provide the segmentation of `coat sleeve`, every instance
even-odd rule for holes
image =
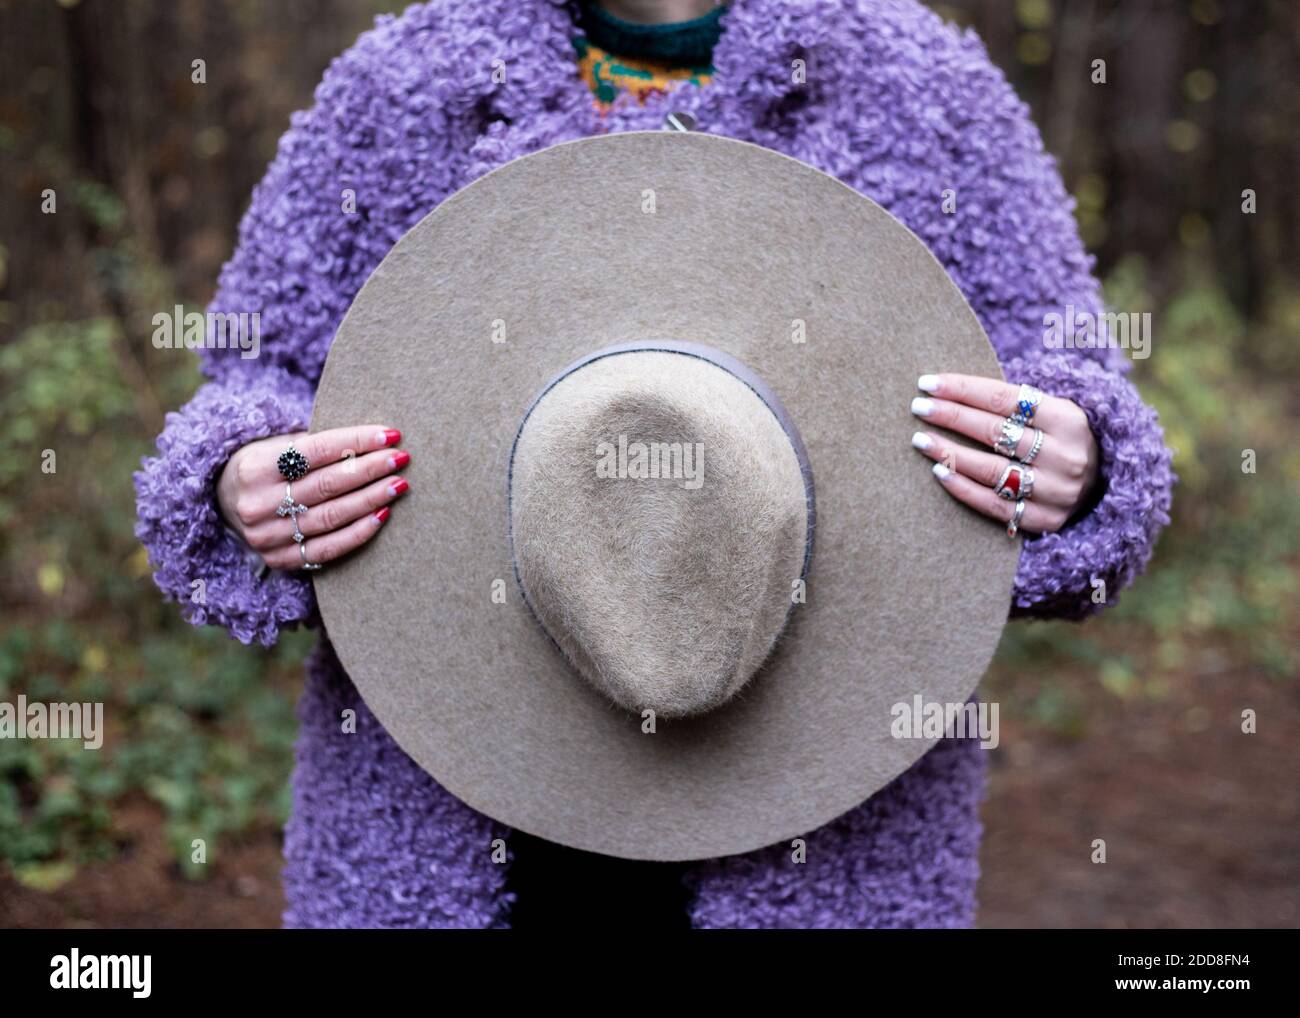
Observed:
[[[278,367],[235,369],[201,386],[193,398],[177,412],[169,413],[154,456],[145,459],[135,477],[138,519],[135,533],[147,550],[157,585],[170,600],[179,601],[183,617],[192,624],[221,624],[243,643],[274,644],[280,628],[309,619],[315,610],[311,584],[298,574],[261,569],[260,558],[226,527],[218,509],[215,490],[220,471],[233,452],[256,439],[307,429],[313,396],[310,384]]]
[[[168,414],[154,457],[145,459],[135,477],[138,519],[136,534],[148,551],[156,582],[167,598],[177,600],[187,622],[225,626],[240,642],[273,645],[282,627],[311,619],[315,610],[311,584],[299,574],[261,569],[260,559],[226,528],[216,502],[216,483],[232,453],[254,440],[307,429],[313,400],[317,352],[322,360],[328,332],[337,324],[352,290],[330,253],[336,250],[337,232],[302,183],[305,165],[327,173],[334,161],[314,116],[301,116],[284,138],[240,225],[238,247],[224,267],[208,314],[257,315],[259,343],[250,358],[245,350],[204,345],[199,354],[207,381],[181,410]]]
[[[920,216],[930,227],[925,238],[973,306],[997,352],[1008,382],[1033,384],[1048,394],[1074,401],[1086,413],[1100,452],[1100,476],[1088,504],[1060,532],[1025,537],[1011,604],[1012,616],[1083,618],[1110,603],[1146,566],[1160,530],[1168,523],[1174,473],[1156,413],[1145,403],[1128,376],[1132,363],[1126,350],[1096,346],[1061,348],[1048,325],[1050,316],[1099,315],[1105,310],[1100,286],[1074,220],[1074,205],[1028,111],[972,34],[946,47],[936,69],[934,94],[943,95],[946,125],[959,128],[937,142],[948,151],[944,176],[934,184],[956,188],[958,215]]]
[[[231,453],[254,440],[308,428],[315,388],[332,336],[360,285],[418,209],[407,209],[410,189],[402,179],[389,188],[363,187],[358,181],[384,179],[377,164],[397,157],[374,140],[387,106],[373,97],[391,94],[402,63],[386,50],[399,23],[384,19],[334,63],[318,88],[314,107],[295,115],[240,224],[237,247],[222,271],[209,314],[257,315],[259,342],[255,351],[205,346],[199,353],[208,381],[184,407],[168,416],[154,455],[135,476],[138,507],[137,534],[149,553],[157,584],[191,623],[223,625],[240,641],[273,644],[281,627],[315,618],[311,584],[296,573],[260,570],[260,562],[224,526],[215,499],[215,483]],[[412,157],[410,173],[432,173],[429,167]]]
[[[1012,616],[1080,618],[1099,610],[1146,567],[1160,530],[1168,523],[1172,483],[1171,457],[1155,414],[1125,375],[1089,358],[1059,353],[1030,358],[1013,358],[1003,365],[1008,380],[1032,384],[1046,393],[1073,401],[1085,412],[1099,448],[1099,479],[1088,507],[1058,532],[1029,537],[1024,542],[1013,594]]]

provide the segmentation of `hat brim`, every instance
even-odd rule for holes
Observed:
[[[917,423],[908,411],[918,374],[943,370],[1002,377],[995,356],[972,310],[924,244],[882,208],[819,170],[759,146],[701,134],[636,132],[570,142],[515,160],[446,199],[399,241],[361,289],[333,341],[316,399],[312,429],[391,422],[406,435],[412,493],[365,550],[314,575],[321,615],[339,658],[377,719],[419,765],[462,801],[511,827],[580,849],[636,859],[685,860],[743,852],[809,832],[864,801],[917,760],[934,742],[891,735],[894,704],[968,700],[993,655],[1006,617],[1019,548],[996,524],[963,508],[936,485],[908,441]],[[595,349],[649,338],[708,344],[740,360],[771,385],[800,429],[816,480],[817,526],[806,596],[770,660],[735,700],[700,719],[657,723],[655,732],[593,691],[572,671],[528,610],[514,582],[508,537],[507,466],[519,419],[548,378]]]

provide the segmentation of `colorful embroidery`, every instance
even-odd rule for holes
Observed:
[[[578,37],[573,40],[578,59],[579,72],[593,92],[595,105],[602,113],[608,110],[622,94],[630,94],[641,104],[654,93],[668,93],[685,84],[697,86],[705,85],[711,80],[714,70],[712,66],[677,68],[661,62],[632,57],[616,56],[594,45],[586,37]]]

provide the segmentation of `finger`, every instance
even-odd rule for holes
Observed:
[[[936,463],[933,469],[934,475],[946,491],[960,502],[977,511],[1005,525],[1012,517],[1017,503],[999,498],[992,489],[979,484],[969,478],[949,469],[941,463]],[[1043,506],[1031,501],[1027,505],[1020,523],[1020,530],[1038,533],[1059,530],[1069,517],[1064,510],[1054,506]]]
[[[411,458],[409,452],[402,450],[382,450],[354,457],[313,469],[304,477],[292,483],[294,499],[312,509],[344,496],[407,466]],[[282,481],[271,489],[277,505],[286,492]]]
[[[295,503],[306,505],[309,509],[345,495],[405,467],[410,461],[410,454],[402,450],[383,450],[314,469],[304,477],[289,484]],[[279,512],[287,493],[285,479],[277,478],[246,495],[247,510],[241,517],[250,531],[283,519]]]
[[[924,374],[917,381],[918,388],[932,395],[988,412],[1003,419],[1018,411],[1020,385],[985,377],[955,373]],[[1049,432],[1067,422],[1070,418],[1069,401],[1045,395],[1032,417],[1032,424]]]
[[[362,456],[373,451],[394,446],[400,442],[402,434],[399,430],[381,425],[363,426],[332,429],[312,434],[306,432],[283,436],[283,447],[274,442],[268,452],[260,455],[258,463],[250,480],[255,482],[284,481],[278,466],[278,456],[291,444],[307,458],[311,470],[317,470],[327,465]]]
[[[993,453],[970,449],[936,435],[918,431],[913,436],[911,444],[929,458],[984,486],[995,490],[1008,466],[1013,465],[1013,461]],[[1078,485],[1043,467],[1036,465],[1022,469],[1033,470],[1032,499],[1037,502],[1065,507],[1073,505],[1077,496]]]
[[[263,556],[267,564],[273,568],[288,571],[302,570],[303,562],[301,548],[305,549],[307,560],[314,564],[322,564],[333,561],[359,548],[371,539],[389,517],[391,511],[387,506],[377,512],[368,514],[343,528],[320,536],[308,538],[303,544],[277,548]]]
[[[929,423],[966,436],[989,448],[995,448],[1006,418],[997,416],[989,412],[951,401],[926,397],[913,398],[911,406],[912,413]],[[1026,427],[1018,442],[1015,452],[1017,458],[1026,454],[1032,446],[1035,428]]]
[[[357,491],[312,507],[298,517],[299,530],[309,536],[324,534],[339,529],[356,520],[389,504],[409,489],[409,484],[405,478],[389,475]],[[295,543],[293,521],[286,517],[273,517],[253,527],[246,533],[245,538],[249,545],[260,552]]]
[[[367,426],[333,429],[306,436],[299,448],[314,467],[343,461],[361,456],[366,453],[393,447],[401,441],[401,432],[396,429],[379,425],[365,425]]]

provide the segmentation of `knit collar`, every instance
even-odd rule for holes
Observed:
[[[663,24],[639,24],[621,19],[602,8],[597,0],[581,0],[578,26],[593,45],[618,56],[651,60],[677,67],[701,67],[709,64],[712,52],[720,36],[720,20],[725,8],[719,5],[705,15],[689,20]]]
[[[588,88],[575,69],[572,42],[580,14],[575,0],[480,0],[475,4],[453,5],[455,23],[482,38],[496,37],[504,24],[529,26],[524,34],[512,33],[513,54],[508,60],[505,84],[494,83],[488,74],[466,75],[461,54],[449,54],[443,85],[462,81],[460,97],[451,100],[456,107],[482,109],[493,123],[473,149],[471,179],[517,155],[565,140],[626,130],[660,128],[669,112],[689,112],[703,131],[713,124],[756,125],[749,140],[765,143],[760,133],[779,118],[783,100],[804,86],[793,70],[795,62],[828,38],[839,6],[838,0],[734,0],[720,16],[721,36],[713,51],[714,76],[710,84],[650,96],[644,104],[622,103],[602,116],[596,111]],[[833,68],[822,68],[820,74],[833,73]]]

